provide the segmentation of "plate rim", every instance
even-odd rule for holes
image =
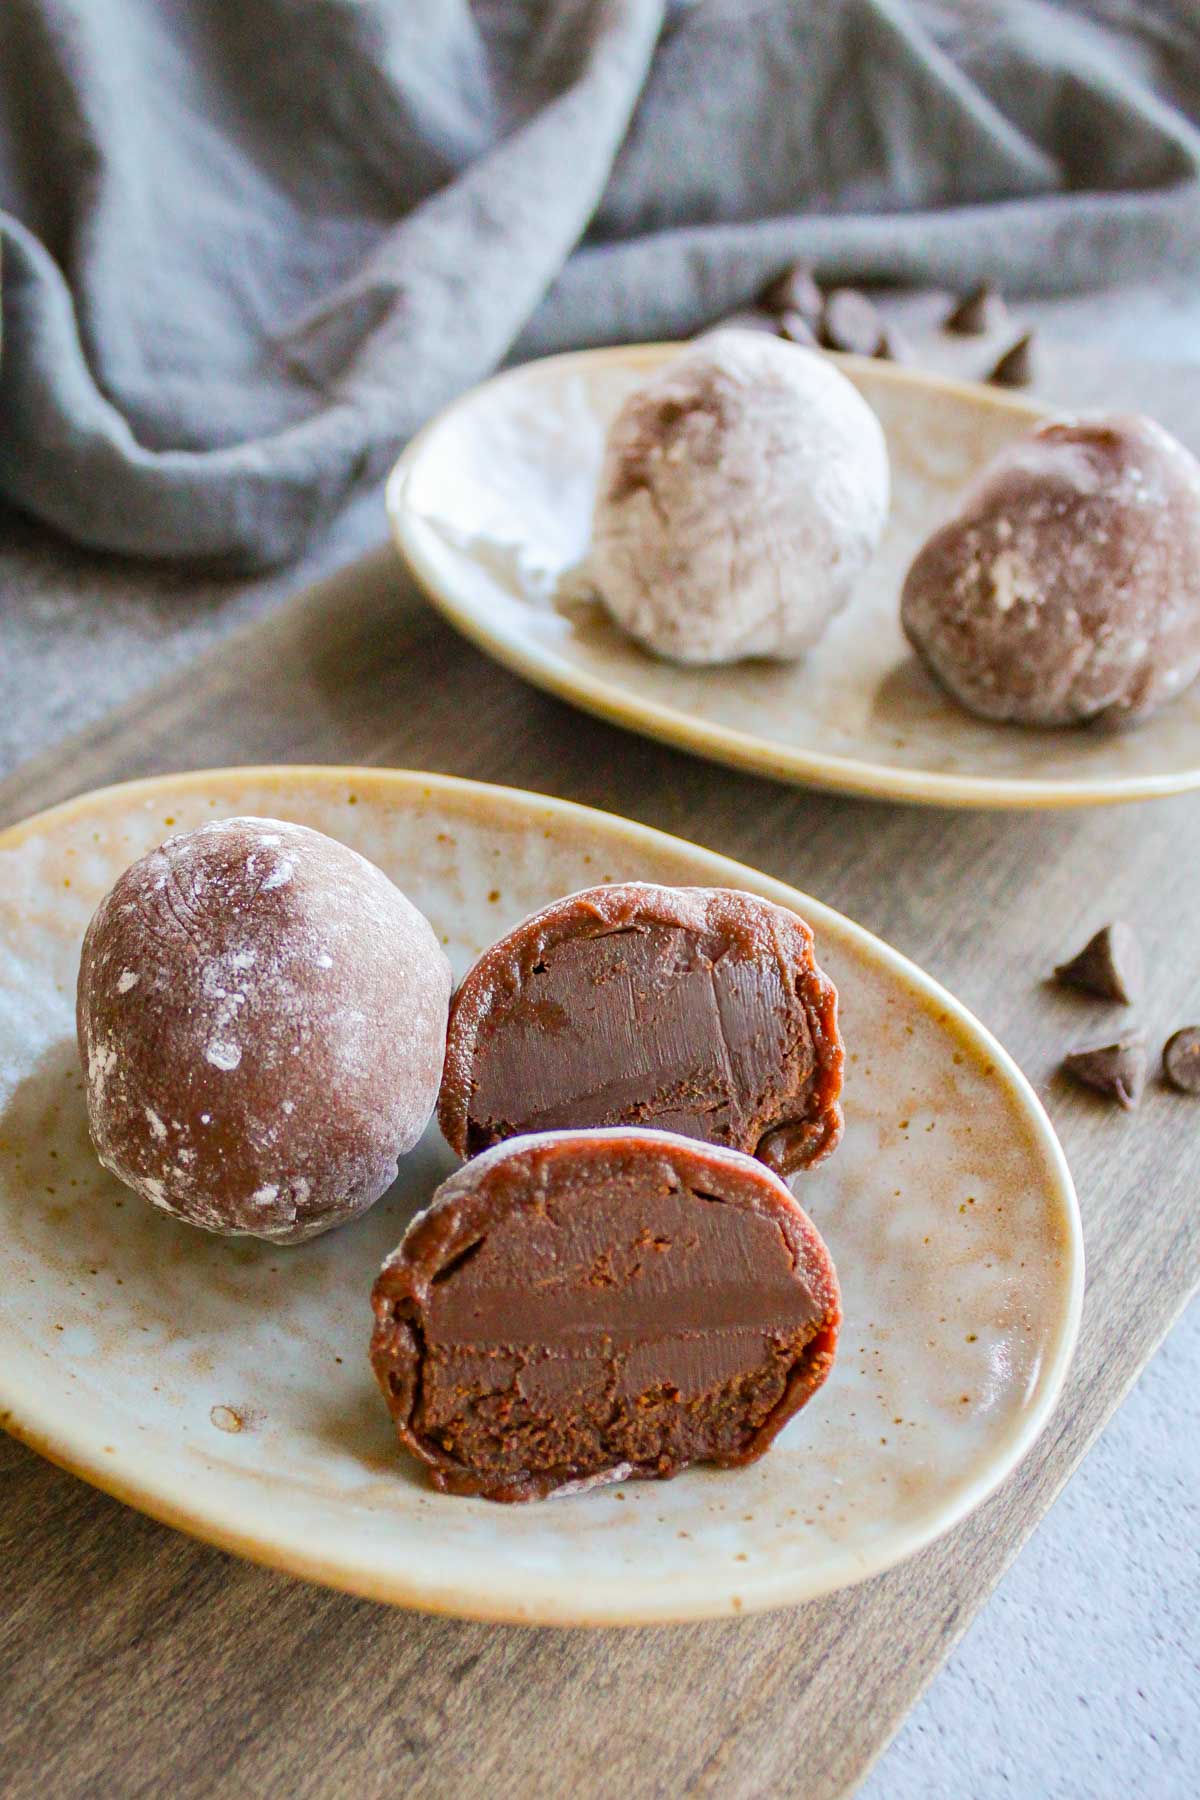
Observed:
[[[38,1419],[36,1406],[10,1387],[0,1364],[0,1426],[55,1465],[165,1525],[252,1562],[365,1598],[432,1614],[497,1623],[611,1628],[694,1622],[796,1606],[884,1573],[944,1536],[986,1501],[1014,1471],[1043,1432],[1060,1399],[1081,1327],[1086,1254],[1077,1194],[1064,1151],[1041,1099],[1012,1056],[968,1007],[911,959],[837,909],[766,873],[694,842],[617,814],[530,790],[420,770],[349,764],[250,764],[146,776],[86,791],[0,829],[2,853],[103,803],[198,791],[222,782],[339,787],[379,785],[392,796],[441,794],[610,832],[663,853],[698,853],[719,866],[721,874],[798,911],[817,926],[849,938],[923,998],[943,1011],[994,1062],[1043,1155],[1065,1229],[1063,1286],[1054,1347],[1044,1367],[1041,1395],[982,1470],[930,1524],[890,1534],[885,1553],[860,1554],[852,1570],[833,1567],[827,1580],[806,1580],[799,1566],[787,1581],[767,1568],[744,1575],[728,1605],[696,1599],[674,1606],[665,1596],[649,1603],[562,1602],[545,1582],[528,1576],[496,1585],[487,1601],[465,1579],[460,1587],[438,1588],[326,1552],[306,1551],[277,1520],[274,1534],[246,1530],[180,1499],[181,1492],[78,1446],[56,1420]]]
[[[1191,770],[1093,780],[1070,780],[956,775],[777,744],[731,725],[702,722],[692,712],[631,693],[618,683],[584,672],[554,649],[522,639],[516,643],[493,630],[474,605],[456,595],[442,580],[425,548],[424,536],[437,530],[409,502],[408,495],[418,466],[436,433],[483,393],[553,365],[616,363],[653,366],[666,354],[685,347],[686,340],[610,346],[557,353],[508,368],[467,390],[438,412],[413,436],[386,478],[385,501],[393,539],[425,596],[461,635],[502,666],[559,699],[625,729],[709,760],[800,786],[859,797],[923,805],[988,810],[1061,810],[1167,798],[1200,788],[1200,762]],[[892,386],[939,390],[1035,422],[1055,410],[1036,399],[905,365],[840,353],[826,352],[839,366]]]

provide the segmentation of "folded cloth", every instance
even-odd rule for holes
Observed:
[[[691,0],[237,0],[5,0],[0,4],[1,494],[83,543],[137,553],[266,566],[294,554],[362,482],[374,479],[429,412],[508,357],[598,341],[686,334],[744,300],[783,262],[804,255],[824,277],[963,283],[991,273],[1014,289],[1067,290],[1200,256],[1200,23],[1193,0]]]

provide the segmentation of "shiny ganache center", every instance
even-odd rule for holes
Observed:
[[[471,1071],[470,1144],[474,1151],[516,1132],[621,1122],[653,1125],[708,1142],[742,1143],[754,1130],[756,1116],[790,1064],[792,1085],[807,1079],[816,1063],[810,1031],[777,962],[739,956],[731,945],[707,943],[683,927],[643,923],[576,935],[543,948],[524,970],[514,1001],[486,1021]]]
[[[477,1241],[461,1248],[433,1280],[423,1322],[423,1359],[417,1428],[458,1459],[515,1476],[528,1467],[563,1466],[582,1473],[624,1460],[645,1465],[741,1450],[784,1394],[790,1372],[822,1319],[822,1302],[800,1278],[777,1220],[680,1182],[646,1181],[644,1172],[617,1166],[578,1185],[559,1181],[536,1202],[498,1210]]]

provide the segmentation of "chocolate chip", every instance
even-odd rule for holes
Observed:
[[[1020,337],[999,359],[986,378],[989,383],[1010,387],[1026,386],[1034,379],[1033,332],[1027,332]]]
[[[1118,1102],[1125,1110],[1132,1111],[1137,1107],[1145,1084],[1147,1062],[1144,1032],[1132,1030],[1111,1043],[1079,1049],[1068,1054],[1063,1060],[1063,1068],[1082,1084]]]
[[[876,356],[884,339],[883,323],[875,307],[865,295],[855,289],[841,288],[832,291],[826,296],[822,313],[820,332],[821,342],[831,349],[867,356]]]
[[[1168,1040],[1163,1051],[1163,1069],[1166,1080],[1180,1092],[1200,1097],[1200,1027],[1188,1026],[1176,1031]]]
[[[1107,999],[1130,1004],[1140,998],[1143,987],[1143,961],[1140,947],[1130,926],[1120,921],[1101,927],[1075,957],[1054,968],[1054,978],[1061,984]]]
[[[885,329],[875,354],[880,359],[906,364],[915,361],[912,347],[906,338],[894,326],[888,325]]]
[[[758,307],[747,307],[738,310],[719,320],[713,325],[705,328],[705,331],[731,328],[760,331],[775,335],[779,334],[779,322],[773,314]]]
[[[994,282],[985,281],[958,300],[943,322],[943,329],[961,335],[982,335],[999,327],[1005,320],[1007,313],[1003,300]]]
[[[798,313],[814,329],[820,320],[823,308],[823,296],[810,268],[802,262],[796,262],[783,270],[768,283],[759,296],[759,305],[778,314]]]
[[[816,347],[818,343],[817,335],[808,321],[802,314],[796,311],[787,311],[779,314],[777,327],[780,335],[790,342],[807,347]]]

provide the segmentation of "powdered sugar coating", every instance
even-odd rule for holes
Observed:
[[[749,657],[794,658],[812,645],[844,602],[877,546],[889,509],[889,469],[883,433],[874,413],[846,377],[825,356],[755,332],[727,328],[700,339],[629,397],[609,429],[596,503],[589,574],[617,622],[649,648],[683,664],[713,664]]]
[[[1050,420],[997,457],[964,499],[956,515],[929,539],[912,564],[903,592],[902,619],[908,637],[935,677],[969,710],[988,719],[1051,727],[1093,722],[1110,727],[1141,722],[1186,689],[1200,671],[1200,463],[1154,421],[1138,416],[1080,417]]]
[[[93,1143],[103,1164],[156,1207],[209,1230],[294,1243],[344,1222],[370,1207],[395,1177],[398,1158],[414,1145],[432,1114],[441,1073],[451,978],[449,964],[427,921],[379,869],[352,850],[312,829],[273,820],[236,817],[172,838],[126,870],[95,913],[85,939],[79,977],[77,1023]]]

